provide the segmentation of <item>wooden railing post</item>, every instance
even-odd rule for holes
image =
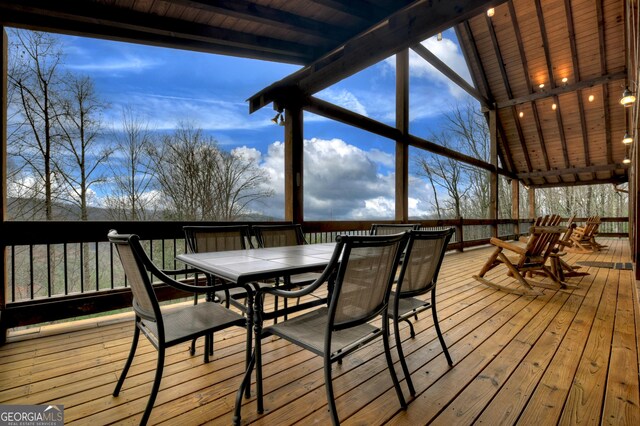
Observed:
[[[457,251],[462,252],[463,252],[464,241],[463,226],[463,218],[459,216],[458,220],[458,224],[455,225],[455,230],[459,247]]]
[[[6,172],[7,134],[6,130],[7,124],[7,81],[8,41],[7,34],[4,27],[0,26],[1,49],[0,62],[0,72],[2,76],[0,83],[0,171],[0,178],[2,182],[2,191],[0,197],[0,220],[4,222],[6,219],[6,194],[7,187]],[[7,263],[6,246],[2,245],[0,249],[1,264],[0,269],[0,344],[3,344],[6,340],[7,329],[4,314],[6,307],[7,285]]]

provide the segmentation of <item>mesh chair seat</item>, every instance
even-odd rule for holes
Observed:
[[[165,345],[171,346],[186,341],[190,340],[197,336],[201,336],[207,331],[216,331],[224,329],[234,325],[243,326],[246,320],[243,316],[226,308],[219,304],[215,303],[201,303],[185,309],[162,309],[162,313],[164,322]],[[145,328],[149,330],[157,341],[158,332],[156,322],[142,319],[141,321]]]
[[[398,311],[403,313],[399,315],[399,319],[403,319],[403,317],[409,317],[415,314],[430,308],[431,306],[431,302],[414,297],[409,298],[400,298],[398,307]],[[392,294],[390,300],[390,305],[393,305],[395,297],[395,294]]]
[[[296,317],[284,322],[281,322],[269,327],[271,333],[290,341],[296,342],[307,349],[317,354],[324,354],[324,344],[328,319],[328,308],[323,307]],[[381,332],[381,328],[373,326],[369,323],[365,323],[354,327],[342,330],[334,331],[332,335],[331,346],[331,355],[335,354],[339,352],[343,353],[370,340],[375,337]]]

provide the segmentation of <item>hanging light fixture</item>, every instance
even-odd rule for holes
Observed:
[[[285,120],[284,113],[281,113],[280,118],[280,120],[278,124],[281,126],[285,126]]]
[[[627,144],[626,145],[633,143],[633,138],[627,133],[629,132],[625,132],[624,138],[622,140],[623,144]]]
[[[625,107],[630,107],[636,100],[636,96],[629,90],[628,86],[626,86],[623,92],[622,96],[619,103]]]
[[[281,117],[282,112],[277,112],[277,113],[271,120],[274,124],[278,124]]]
[[[443,36],[442,32],[439,32],[437,35],[437,41],[441,41],[443,40]]]
[[[625,154],[625,158],[623,160],[623,164],[630,164],[631,162],[630,158],[629,158],[628,154]]]
[[[494,8],[491,8],[487,10],[487,16],[489,17],[493,17],[495,13],[495,12]]]

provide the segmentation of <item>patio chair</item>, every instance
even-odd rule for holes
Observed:
[[[370,235],[386,235],[395,234],[407,231],[416,230],[420,228],[421,224],[377,224],[373,223],[370,230]]]
[[[193,253],[211,252],[233,250],[242,250],[248,248],[252,248],[250,229],[248,225],[232,225],[228,226],[183,226],[188,252]],[[246,312],[246,290],[242,287],[236,286],[231,288],[225,288],[212,294],[207,294],[207,301],[213,301],[213,295],[220,301],[224,303],[227,308],[232,304],[243,312]],[[207,281],[207,285],[212,286],[216,285],[215,278],[205,273]],[[210,355],[213,355],[213,338],[208,339],[210,346],[208,349]],[[191,350],[192,356],[195,352],[195,338],[192,343]],[[198,299],[196,294],[194,301],[197,305]],[[245,303],[240,302],[241,298]]]
[[[453,227],[445,230],[431,231],[410,231],[403,262],[401,268],[396,291],[391,294],[389,315],[394,319],[394,331],[399,359],[404,359],[399,330],[399,321],[404,321],[409,325],[411,338],[415,338],[415,333],[413,325],[409,319],[426,310],[431,310],[435,329],[439,340],[448,363],[451,367],[453,363],[440,329],[436,309],[436,286],[439,272],[448,243],[455,231]],[[401,363],[411,395],[415,396],[415,391],[406,363]],[[430,292],[430,300],[424,300],[418,297]]]
[[[376,338],[382,338],[387,365],[399,402],[403,409],[407,407],[395,371],[390,351],[388,306],[389,296],[399,262],[401,250],[407,238],[405,234],[389,236],[337,236],[337,244],[331,261],[318,280],[301,290],[291,291],[275,288],[265,288],[258,292],[289,298],[295,298],[312,293],[327,281],[333,281],[334,288],[329,305],[262,329],[260,320],[256,321],[256,345],[255,352],[258,413],[263,413],[263,401],[261,339],[274,334],[324,358],[325,385],[330,414],[334,425],[340,424],[333,394],[331,365]],[[259,295],[256,299],[256,314],[260,316],[262,299]],[[370,321],[381,317],[381,327],[373,326]],[[401,358],[400,363],[406,362]]]
[[[497,238],[491,238],[490,243],[497,247],[493,253],[477,275],[472,276],[478,281],[497,289],[516,294],[538,296],[544,294],[532,286],[536,286],[558,290],[559,289],[576,288],[560,280],[545,264],[556,247],[561,235],[567,231],[567,227],[555,226],[534,226],[530,228],[528,241],[525,247],[504,241]],[[500,265],[505,265],[507,269],[507,275],[514,277],[520,286],[515,287],[499,284],[484,278],[486,273]],[[525,277],[530,272],[540,272],[551,279],[552,284],[532,280]],[[504,254],[505,249],[518,256],[511,259]]]
[[[573,245],[568,251],[575,253],[591,253],[602,249],[608,247],[597,243],[595,239],[601,222],[600,216],[590,216],[583,227],[577,227],[573,232],[571,239]]]
[[[158,352],[156,372],[148,402],[140,422],[141,426],[147,423],[161,382],[166,348],[203,336],[207,341],[214,332],[234,326],[246,327],[247,321],[243,316],[228,309],[218,303],[205,303],[176,307],[160,307],[149,274],[158,279],[164,284],[189,293],[205,293],[213,290],[212,286],[193,286],[176,281],[154,265],[143,249],[137,235],[122,235],[113,230],[108,233],[108,239],[117,251],[133,295],[132,307],[135,313],[135,328],[130,352],[112,396],[118,396],[134,357],[141,331]],[[247,355],[251,349],[251,329],[247,326]],[[208,351],[205,351],[205,362],[209,362]],[[175,271],[182,273],[193,272],[189,270]],[[204,345],[208,348],[208,341]]]
[[[567,230],[558,242],[556,250],[555,248],[550,256],[551,266],[552,266],[551,271],[563,282],[565,278],[585,276],[589,275],[589,272],[576,271],[582,267],[571,265],[561,258],[566,255],[567,249],[572,247],[571,237],[576,227],[576,223],[572,223],[575,215],[569,218],[567,225]]]

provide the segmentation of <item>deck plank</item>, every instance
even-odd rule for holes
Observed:
[[[333,367],[334,385],[339,416],[344,425],[484,424],[577,423],[640,424],[640,381],[638,376],[640,307],[633,271],[583,266],[590,275],[568,279],[579,288],[567,291],[544,290],[544,297],[516,296],[487,287],[471,278],[488,258],[490,247],[446,254],[439,280],[437,305],[440,324],[455,365],[448,367],[429,314],[424,314],[415,322],[416,338],[409,338],[407,325],[401,327],[403,349],[418,395],[411,399],[393,346],[392,355],[409,408],[402,412],[386,368],[381,342],[372,342]],[[110,396],[131,346],[132,318],[121,314],[118,318],[49,327],[14,333],[0,350],[0,404],[64,404],[66,424],[138,424],[145,406],[155,370],[157,353],[143,338],[119,398]],[[215,356],[209,364],[202,363],[202,339],[198,341],[197,356],[189,356],[187,342],[167,351],[163,380],[149,424],[200,424],[229,425],[237,391],[244,369],[245,331],[239,328],[215,333]],[[257,414],[254,394],[243,402],[243,424],[267,425],[329,423],[321,358],[272,336],[263,341],[264,367],[265,413]],[[608,248],[595,254],[567,254],[565,261],[629,262],[629,246],[625,240],[607,240]],[[513,281],[502,272],[493,270],[491,279],[504,283]]]

